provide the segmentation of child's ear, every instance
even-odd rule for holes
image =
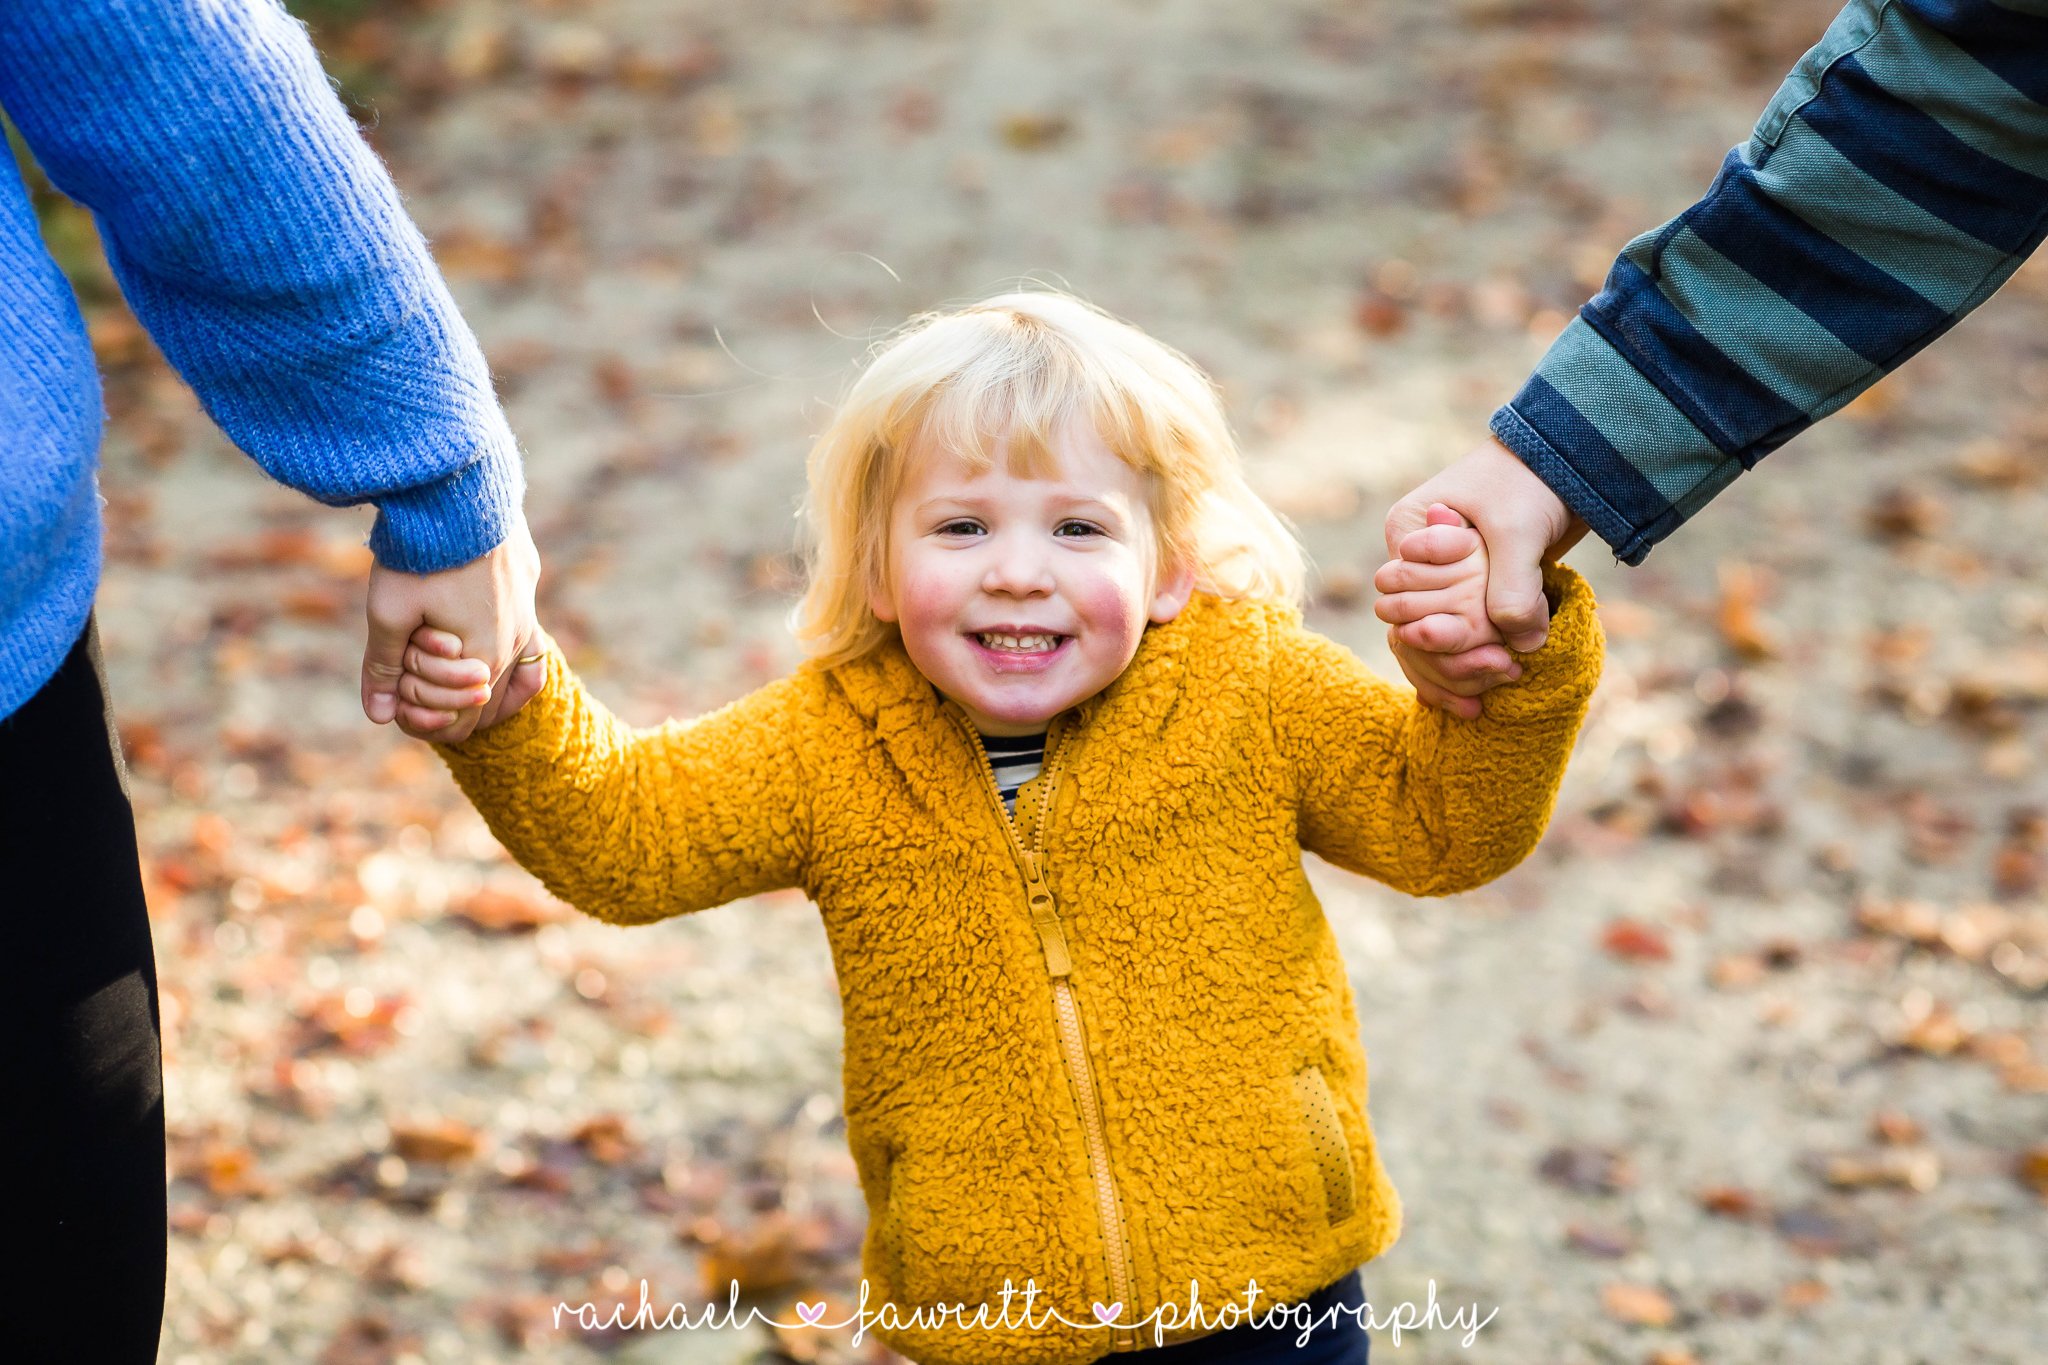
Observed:
[[[881,580],[884,576],[878,575],[870,580],[868,592],[868,601],[872,614],[880,621],[886,623],[894,623],[897,617],[893,596],[887,583]]]
[[[1193,563],[1183,560],[1176,562],[1168,573],[1160,579],[1150,607],[1149,620],[1162,624],[1172,621],[1186,605],[1192,594],[1195,582],[1195,571]]]

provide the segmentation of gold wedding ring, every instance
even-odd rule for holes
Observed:
[[[531,655],[521,656],[517,659],[517,663],[521,665],[536,663],[542,661],[545,657],[545,653],[536,653]]]

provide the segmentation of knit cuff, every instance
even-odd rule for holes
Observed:
[[[379,512],[368,543],[379,564],[404,572],[422,574],[458,567],[482,556],[502,542],[522,515],[524,487],[523,473],[512,434],[500,421],[481,457],[433,482],[382,495],[376,499]]]
[[[1639,529],[1603,497],[1598,489],[1546,435],[1510,403],[1499,407],[1488,423],[1493,436],[1547,483],[1560,500],[1609,546],[1618,560],[1631,565],[1640,564],[1655,543],[1679,524],[1675,516],[1648,529]]]
[[[465,771],[524,751],[560,727],[570,696],[572,677],[566,659],[551,640],[544,650],[545,679],[541,688],[516,714],[487,729],[474,732],[466,741],[452,745],[434,743],[434,748],[453,770]]]
[[[1547,563],[1542,570],[1545,593],[1556,602],[1544,644],[1532,652],[1508,651],[1524,670],[1520,679],[1495,686],[1484,694],[1484,711],[1489,718],[1503,719],[1555,710],[1560,704],[1578,705],[1596,686],[1604,653],[1604,638],[1590,584],[1574,570],[1562,563]]]

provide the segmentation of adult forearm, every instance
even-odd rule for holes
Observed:
[[[1580,311],[1515,398],[1495,414],[1492,430],[1624,559],[1633,564],[1760,458],[1848,402],[1952,326],[1999,287],[2048,231],[2048,6],[2027,0],[1856,0],[1786,80],[1747,144],[1731,152],[1707,197],[1670,222],[1628,244],[1600,293]]]
[[[334,96],[303,28],[271,0],[164,0],[143,6],[99,0],[12,0],[0,8],[0,97],[55,186],[95,211],[111,266],[138,317],[228,436],[275,477],[329,504],[378,502],[382,513],[372,543],[383,563],[412,571],[442,569],[474,559],[504,538],[524,491],[515,444],[492,392],[486,365],[387,174]]]

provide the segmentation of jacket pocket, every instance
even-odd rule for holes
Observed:
[[[875,1288],[886,1295],[900,1282],[901,1253],[897,1215],[897,1166],[900,1153],[892,1141],[878,1143],[876,1150],[878,1158],[873,1185],[867,1203],[868,1224],[863,1250],[863,1274],[876,1281]]]
[[[1329,1221],[1333,1224],[1347,1220],[1355,1210],[1355,1175],[1346,1134],[1321,1067],[1311,1065],[1294,1074],[1294,1087],[1312,1154],[1321,1173]]]

